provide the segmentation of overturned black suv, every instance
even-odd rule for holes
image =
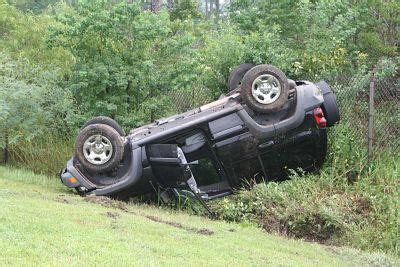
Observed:
[[[262,65],[242,64],[231,73],[228,84],[229,92],[218,100],[190,111],[167,118],[160,119],[151,124],[134,129],[127,136],[115,121],[106,117],[96,117],[85,124],[77,139],[75,156],[67,162],[67,167],[60,172],[61,179],[64,184],[84,195],[92,194],[124,198],[158,190],[165,199],[186,192],[202,201],[225,196],[231,194],[233,189],[247,180],[274,180],[286,177],[290,169],[301,169],[305,171],[315,171],[323,164],[327,149],[327,137],[326,128],[334,125],[340,118],[335,96],[327,83],[323,81],[316,84],[306,81],[295,81],[288,79],[283,72],[271,65]]]

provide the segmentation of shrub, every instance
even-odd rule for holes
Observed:
[[[272,182],[258,184],[250,190],[242,189],[231,197],[219,201],[213,204],[220,218],[230,221],[244,222],[243,221],[255,222],[268,232],[278,233],[293,237],[322,242],[328,244],[341,245],[345,244],[368,250],[380,250],[398,253],[397,225],[397,197],[399,160],[394,156],[396,151],[389,148],[380,151],[373,166],[368,169],[365,163],[365,146],[360,138],[356,138],[349,129],[350,125],[341,122],[332,132],[329,158],[320,173],[302,176],[294,172],[288,180],[280,183]]]
[[[31,64],[25,60],[12,61],[6,54],[1,54],[0,59],[0,149],[4,149],[11,156],[13,161],[20,161],[24,163],[28,163],[28,158],[33,161],[27,165],[36,170],[40,164],[35,167],[34,163],[43,158],[46,153],[38,153],[29,157],[27,155],[34,152],[31,148],[40,143],[39,140],[49,148],[46,154],[50,153],[47,169],[55,166],[49,162],[55,157],[59,148],[57,146],[51,147],[48,138],[50,136],[68,136],[72,133],[76,132],[75,118],[76,112],[75,106],[71,95],[68,91],[59,86],[58,77],[55,73],[49,71],[45,71],[38,66]]]
[[[74,149],[74,140],[56,135],[47,134],[49,135],[43,135],[32,140],[24,140],[9,145],[9,164],[15,166],[27,168],[39,174],[44,174],[54,178],[58,171],[66,166],[66,162],[70,159]]]

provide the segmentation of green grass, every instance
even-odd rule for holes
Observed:
[[[15,166],[22,166],[40,174],[55,175],[61,168],[65,167],[65,163],[70,159],[73,154],[74,144],[74,140],[53,135],[48,134],[48,135],[29,141],[22,141],[9,146],[10,154],[9,164]],[[2,161],[0,156],[0,163]]]
[[[293,174],[290,180],[278,183],[272,182],[257,184],[252,190],[244,189],[240,190],[234,195],[214,203],[214,208],[222,219],[229,221],[255,223],[269,232],[309,240],[316,240],[322,243],[332,245],[349,246],[367,251],[380,251],[400,256],[399,213],[399,193],[400,185],[399,177],[400,161],[397,148],[392,146],[382,147],[376,152],[372,167],[367,166],[366,154],[366,147],[363,141],[350,127],[346,121],[335,127],[330,136],[329,156],[320,172],[301,176]]]
[[[212,220],[175,211],[161,209],[150,206],[120,203],[103,199],[92,199],[92,201],[78,196],[65,188],[56,180],[27,171],[0,166],[0,261],[2,265],[125,265],[209,265],[224,266],[233,265],[237,266],[280,265],[304,266],[315,265],[395,265],[394,260],[383,254],[369,254],[352,249],[323,246],[268,234],[258,228],[248,224],[238,224]],[[214,233],[210,235],[196,233],[200,229],[206,229]]]

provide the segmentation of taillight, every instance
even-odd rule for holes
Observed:
[[[326,128],[327,126],[327,121],[325,117],[323,111],[321,107],[318,107],[314,109],[313,114],[318,127],[319,128]]]

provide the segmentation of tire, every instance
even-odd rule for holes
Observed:
[[[123,139],[117,131],[109,125],[101,124],[91,124],[82,129],[77,138],[76,143],[76,148],[75,153],[79,162],[82,164],[85,169],[91,172],[100,173],[112,170],[117,167],[123,156],[124,148],[124,144]]]
[[[324,103],[322,104],[322,108],[326,118],[327,122],[327,126],[329,127],[333,126],[336,122],[340,121],[340,112],[337,103],[335,94],[333,92],[328,84],[324,81],[319,81],[316,85],[322,92],[323,93]]]
[[[253,110],[260,113],[270,113],[278,111],[288,100],[289,91],[290,89],[288,80],[285,74],[277,68],[271,65],[263,65],[255,66],[244,75],[241,86],[241,95],[246,105]]]
[[[254,67],[255,67],[255,65],[251,63],[245,63],[238,66],[231,72],[229,77],[227,86],[228,88],[228,92],[230,92],[240,86],[243,78],[246,72],[247,72]]]
[[[116,121],[109,117],[105,116],[97,116],[99,117],[95,117],[86,122],[82,128],[82,129],[90,125],[95,124],[102,124],[107,125],[115,129],[121,136],[125,136],[125,133],[123,129]]]

